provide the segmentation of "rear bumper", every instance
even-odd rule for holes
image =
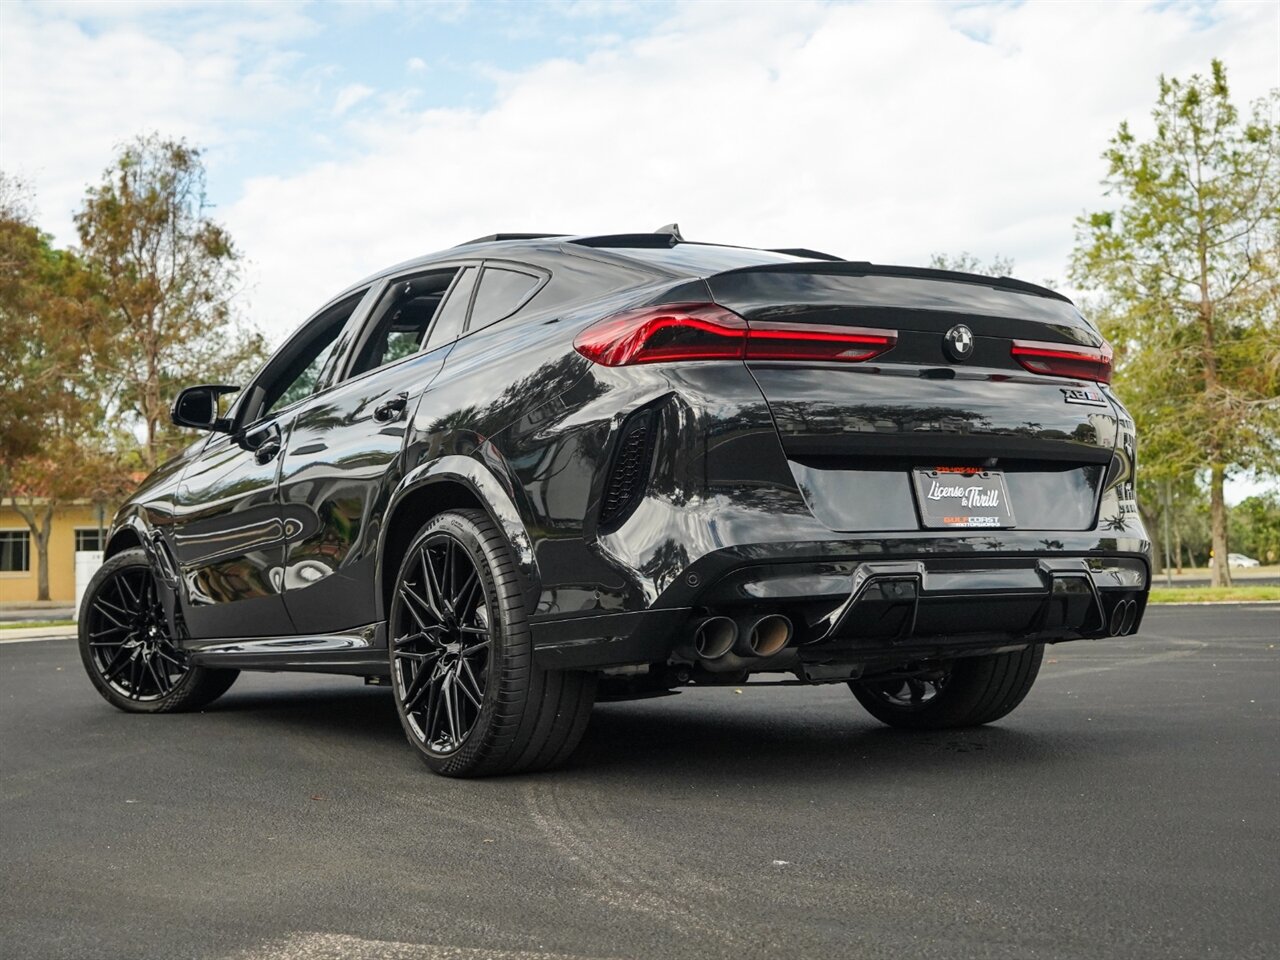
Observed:
[[[738,618],[781,612],[795,624],[795,639],[784,662],[805,676],[805,668],[829,664],[865,664],[969,655],[1033,643],[1104,637],[1135,632],[1141,621],[1150,584],[1150,565],[1141,543],[1132,550],[1075,554],[1045,553],[835,557],[783,555],[765,557],[748,548],[735,548],[701,560],[649,610],[534,622],[533,629],[537,660],[544,668],[585,669],[641,663],[663,663],[683,660],[694,628],[704,617],[717,614]],[[719,567],[714,576],[704,577],[696,568]]]

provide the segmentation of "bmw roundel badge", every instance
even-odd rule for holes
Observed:
[[[944,337],[943,343],[945,352],[949,358],[955,361],[965,361],[972,355],[974,347],[974,337],[970,328],[963,324],[957,324],[948,330]]]

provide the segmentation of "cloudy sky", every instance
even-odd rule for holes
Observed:
[[[0,6],[0,167],[34,185],[41,222],[61,243],[74,243],[71,214],[120,141],[148,130],[186,138],[206,149],[211,200],[247,257],[243,312],[276,340],[335,290],[384,265],[494,231],[612,232],[650,229],[677,220],[688,237],[746,244],[811,246],[861,260],[920,263],[935,251],[1011,256],[1027,279],[1064,278],[1074,216],[1101,203],[1099,153],[1122,118],[1144,127],[1159,74],[1187,75],[1223,57],[1240,103],[1280,84],[1280,3],[1194,3],[719,3],[458,1],[435,3],[5,3]]]

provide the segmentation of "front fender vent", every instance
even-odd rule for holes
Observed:
[[[600,526],[605,527],[618,526],[631,511],[642,494],[647,483],[651,465],[654,434],[653,410],[644,410],[632,415],[623,426],[618,440],[609,475],[605,485],[600,513]]]

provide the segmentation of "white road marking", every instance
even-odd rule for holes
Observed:
[[[495,950],[434,944],[420,944],[366,939],[341,934],[299,932],[282,938],[264,942],[230,955],[226,960],[600,960],[583,956],[530,951]]]

